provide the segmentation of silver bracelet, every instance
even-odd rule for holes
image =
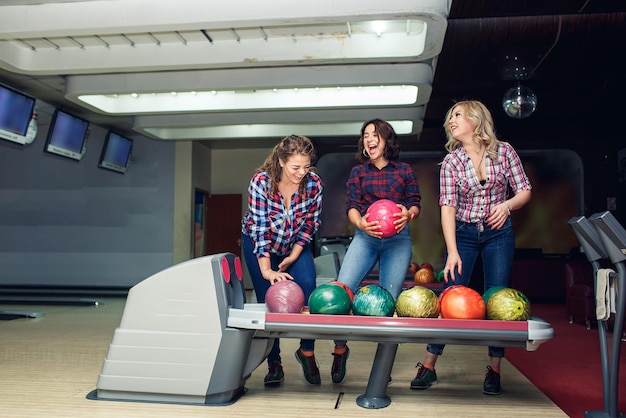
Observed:
[[[511,212],[510,208],[507,202],[506,201],[504,202],[506,209],[508,217],[509,215],[510,217]]]

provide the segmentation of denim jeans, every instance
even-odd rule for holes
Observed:
[[[311,293],[316,288],[316,276],[315,267],[311,251],[309,246],[305,246],[302,252],[298,258],[286,271],[294,278],[294,280],[303,290],[306,304]],[[265,295],[271,284],[262,276],[256,256],[253,252],[254,244],[251,238],[247,234],[242,234],[242,245],[244,258],[251,278],[256,297],[258,303],[264,303],[265,299]],[[281,362],[279,338],[276,338],[272,348],[268,356],[268,363],[275,362]],[[275,254],[270,254],[270,261],[272,269],[278,270],[278,264],[287,256],[279,256]],[[300,340],[300,348],[306,351],[314,351],[314,340]]]
[[[395,300],[402,290],[407,271],[412,255],[411,239],[408,226],[399,233],[391,237],[381,239],[372,237],[357,229],[344,257],[338,276],[338,281],[347,285],[355,293],[364,279],[379,262],[379,282],[381,286],[390,292]]]
[[[357,229],[344,257],[338,276],[338,281],[347,285],[352,291],[356,292],[364,278],[371,272],[378,261],[379,267],[379,282],[381,286],[390,292],[395,300],[402,291],[412,253],[412,245],[409,228],[405,227],[401,232],[388,238],[381,239],[372,237]],[[336,345],[345,345],[345,341],[335,340]]]
[[[468,285],[477,258],[480,253],[482,258],[484,274],[484,292],[492,287],[501,286],[508,287],[515,248],[515,239],[510,217],[498,231],[484,224],[484,230],[480,231],[477,224],[456,221],[456,234],[457,246],[462,263],[463,276],[459,275],[455,268],[455,282],[449,281],[444,287],[455,285]],[[428,352],[439,355],[443,353],[444,344],[430,344],[426,347]],[[489,357],[504,357],[504,347],[489,347]]]

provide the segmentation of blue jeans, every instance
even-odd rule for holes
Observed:
[[[409,228],[405,227],[400,233],[390,237],[381,239],[372,237],[357,229],[344,257],[338,276],[338,281],[347,285],[352,291],[356,292],[364,278],[371,272],[378,261],[379,265],[379,279],[381,287],[386,288],[396,300],[402,290],[412,254],[411,238],[409,232]]]
[[[314,261],[309,246],[305,246],[302,252],[298,258],[286,271],[294,278],[294,280],[303,290],[306,304],[311,293],[316,288],[316,275]],[[247,234],[242,234],[242,245],[244,258],[251,278],[256,297],[258,303],[264,303],[265,299],[265,295],[271,284],[262,276],[256,256],[253,252],[254,244],[251,238]],[[275,362],[281,362],[279,340],[277,337],[268,356],[268,363]],[[272,269],[277,271],[279,263],[287,256],[279,256],[275,254],[270,254],[270,260]],[[300,349],[307,351],[314,351],[314,340],[300,340]]]
[[[498,231],[484,224],[484,231],[479,231],[478,224],[456,221],[456,234],[457,246],[462,263],[463,275],[459,275],[455,268],[455,281],[446,283],[443,288],[455,285],[468,285],[477,258],[480,253],[482,258],[484,274],[484,292],[492,287],[501,286],[508,287],[515,248],[515,239],[510,217]],[[439,355],[443,353],[444,345],[438,344],[430,344],[426,347],[428,352]],[[504,357],[504,347],[489,347],[489,357]]]
[[[412,255],[412,245],[409,228],[405,227],[401,232],[391,237],[382,239],[371,237],[361,230],[357,229],[344,257],[338,276],[338,281],[347,285],[352,291],[356,292],[364,278],[371,272],[378,261],[379,265],[379,282],[381,286],[390,292],[395,300],[402,290]],[[345,345],[346,341],[335,340],[335,345]]]

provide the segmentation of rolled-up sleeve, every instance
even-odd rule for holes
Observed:
[[[248,204],[250,217],[249,228],[252,240],[255,244],[254,252],[257,256],[261,256],[265,257],[269,256],[271,244],[271,236],[269,216],[269,208],[267,202],[269,201],[268,194],[270,193],[269,186],[269,178],[258,171],[253,177],[250,182],[248,189]]]

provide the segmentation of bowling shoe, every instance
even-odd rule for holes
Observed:
[[[346,350],[343,354],[331,353],[334,357],[331,372],[331,378],[333,383],[340,384],[344,382],[346,377],[346,366],[347,360],[349,357],[350,350],[346,345]]]
[[[494,395],[498,395],[502,392],[500,374],[496,372],[489,366],[487,366],[487,371],[484,382],[483,389],[483,394]]]
[[[297,361],[301,364],[303,371],[305,379],[309,384],[314,385],[321,385],[321,379],[319,370],[315,356],[305,356],[299,348],[295,354]]]
[[[418,363],[416,367],[419,367],[416,377],[411,381],[410,386],[411,389],[426,389],[432,386],[437,384],[437,376],[435,370],[432,370],[426,367],[421,363]]]
[[[281,364],[277,362],[271,362],[268,367],[269,370],[267,375],[265,376],[264,381],[265,386],[276,386],[281,384],[284,380],[284,372]]]

